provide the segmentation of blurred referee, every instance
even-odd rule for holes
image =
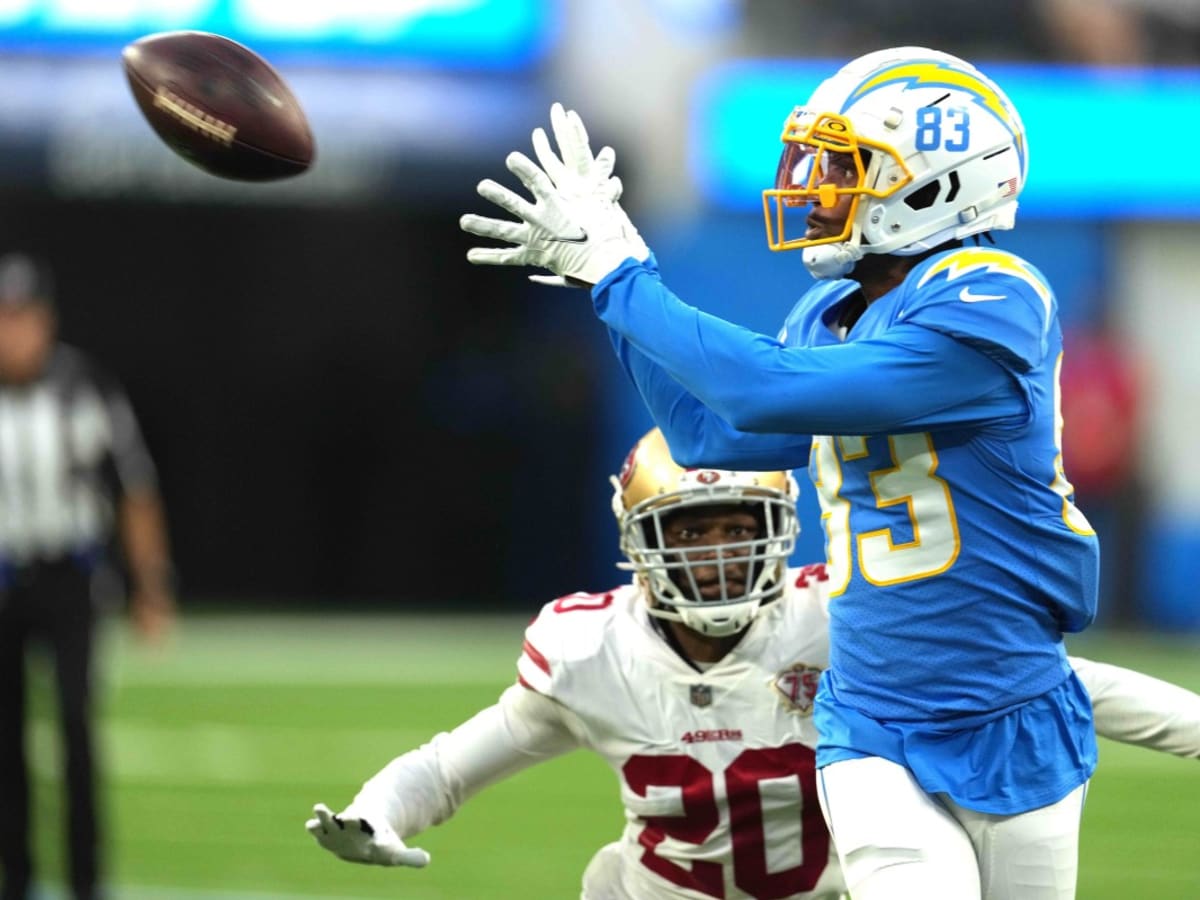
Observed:
[[[174,602],[168,542],[154,470],[129,403],[119,387],[79,351],[57,342],[51,273],[43,263],[20,253],[0,256],[0,865],[3,900],[27,900],[32,887],[30,782],[25,756],[25,658],[28,647],[48,648],[55,668],[58,709],[64,739],[70,884],[75,900],[99,898],[96,792],[93,755],[91,666],[99,587],[114,584],[112,574],[123,569],[128,578],[130,610],[139,633],[152,639],[163,635],[173,619]]]

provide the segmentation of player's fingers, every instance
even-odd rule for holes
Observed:
[[[494,203],[501,209],[512,214],[521,220],[526,220],[533,215],[534,206],[518,194],[511,191],[503,185],[489,179],[483,179],[475,189],[479,192],[479,196]],[[540,174],[545,183],[545,192],[551,192],[553,188],[544,174],[533,163],[526,160],[536,173]]]
[[[532,142],[535,154],[542,168],[556,184],[561,184],[561,179],[565,171],[563,164],[552,148],[547,134],[543,128],[539,127],[532,132]]]
[[[595,168],[593,173],[597,180],[611,176],[615,168],[615,150],[610,146],[606,146],[596,153],[594,164]]]
[[[565,120],[563,124],[563,136],[559,138],[560,142],[560,148],[570,148],[563,150],[564,162],[582,175],[587,175],[591,170],[593,163],[593,156],[590,146],[589,136],[580,116],[574,110],[570,110],[565,113]]]
[[[554,193],[554,186],[546,174],[535,163],[522,153],[515,151],[509,154],[506,159],[506,166],[528,188],[536,199]],[[521,200],[517,195],[512,194],[513,199]],[[528,203],[521,201],[525,207],[530,208]],[[514,210],[510,210],[524,218],[527,218]],[[478,188],[482,195],[483,183]]]
[[[470,248],[467,253],[468,262],[478,265],[527,265],[524,246],[515,248]]]
[[[620,200],[623,193],[623,183],[618,176],[612,176],[606,181],[604,190],[607,192],[608,199],[615,203]]]
[[[360,818],[356,818],[355,821],[360,831],[369,836],[373,836],[375,833],[375,829],[366,819]]]
[[[574,161],[570,144],[571,138],[569,131],[567,114],[562,104],[557,102],[551,106],[551,126],[558,149],[562,156],[564,164],[573,168]]]
[[[394,851],[392,858],[392,864],[420,868],[427,866],[431,859],[430,854],[426,851],[420,848],[403,847]]]
[[[563,142],[566,132],[566,111],[561,102],[554,102],[551,107],[550,114],[551,129],[553,133],[560,153],[564,152]]]
[[[525,224],[480,216],[475,214],[465,214],[460,219],[460,228],[465,232],[479,236],[516,243],[522,243],[527,230]]]
[[[364,820],[354,815],[350,815],[343,814],[335,817],[345,831],[351,832],[360,831],[369,836],[374,835],[374,829]]]
[[[533,211],[533,205],[509,189],[490,179],[486,179],[478,184],[477,191],[481,197],[488,200],[518,218],[524,220],[528,218]],[[529,166],[533,166],[533,162],[529,162]],[[541,174],[540,170],[536,170]]]
[[[341,827],[331,810],[324,803],[319,803],[313,806],[313,811],[316,821],[318,827],[322,833],[329,833],[330,830]]]

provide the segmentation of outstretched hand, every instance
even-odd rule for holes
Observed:
[[[313,808],[314,817],[306,821],[306,828],[322,847],[346,861],[387,866],[425,867],[429,862],[430,856],[424,849],[408,847],[385,820],[375,816],[371,822],[348,810],[336,815],[324,804],[318,803]]]
[[[650,252],[617,201],[623,186],[612,174],[616,154],[608,147],[593,157],[584,124],[577,114],[555,103],[551,110],[551,124],[561,157],[555,153],[543,128],[535,129],[532,140],[541,168],[521,152],[510,153],[505,164],[532,194],[534,204],[489,178],[477,185],[479,194],[519,220],[511,221],[469,214],[459,219],[463,231],[514,245],[500,248],[474,247],[467,252],[469,262],[487,265],[530,265],[550,270],[556,277],[535,276],[535,280],[551,284],[596,283],[630,257],[645,261]]]
[[[593,156],[590,146],[590,140],[582,120],[574,110],[567,110],[559,103],[554,103],[550,110],[551,126],[558,149],[556,154],[545,129],[539,126],[532,131],[531,140],[538,162],[559,191],[571,197],[594,196],[614,202],[620,199],[623,189],[620,179],[613,175],[615,167],[615,152],[611,146],[605,146]]]

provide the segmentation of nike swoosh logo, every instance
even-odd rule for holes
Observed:
[[[972,294],[969,287],[963,287],[959,294],[959,299],[964,302],[979,302],[999,300],[1005,299],[1007,295]]]
[[[547,238],[551,242],[559,242],[580,244],[587,242],[589,237],[586,230],[582,229],[579,237],[553,237]]]

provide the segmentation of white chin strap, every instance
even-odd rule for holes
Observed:
[[[660,605],[651,605],[648,610],[651,616],[661,619],[679,622],[696,632],[709,637],[723,637],[735,634],[747,627],[759,612],[761,601],[756,599],[738,603],[707,607],[701,604],[672,607]]]
[[[864,255],[862,247],[844,242],[805,247],[802,252],[803,263],[811,276],[819,280],[841,278],[847,275]]]

